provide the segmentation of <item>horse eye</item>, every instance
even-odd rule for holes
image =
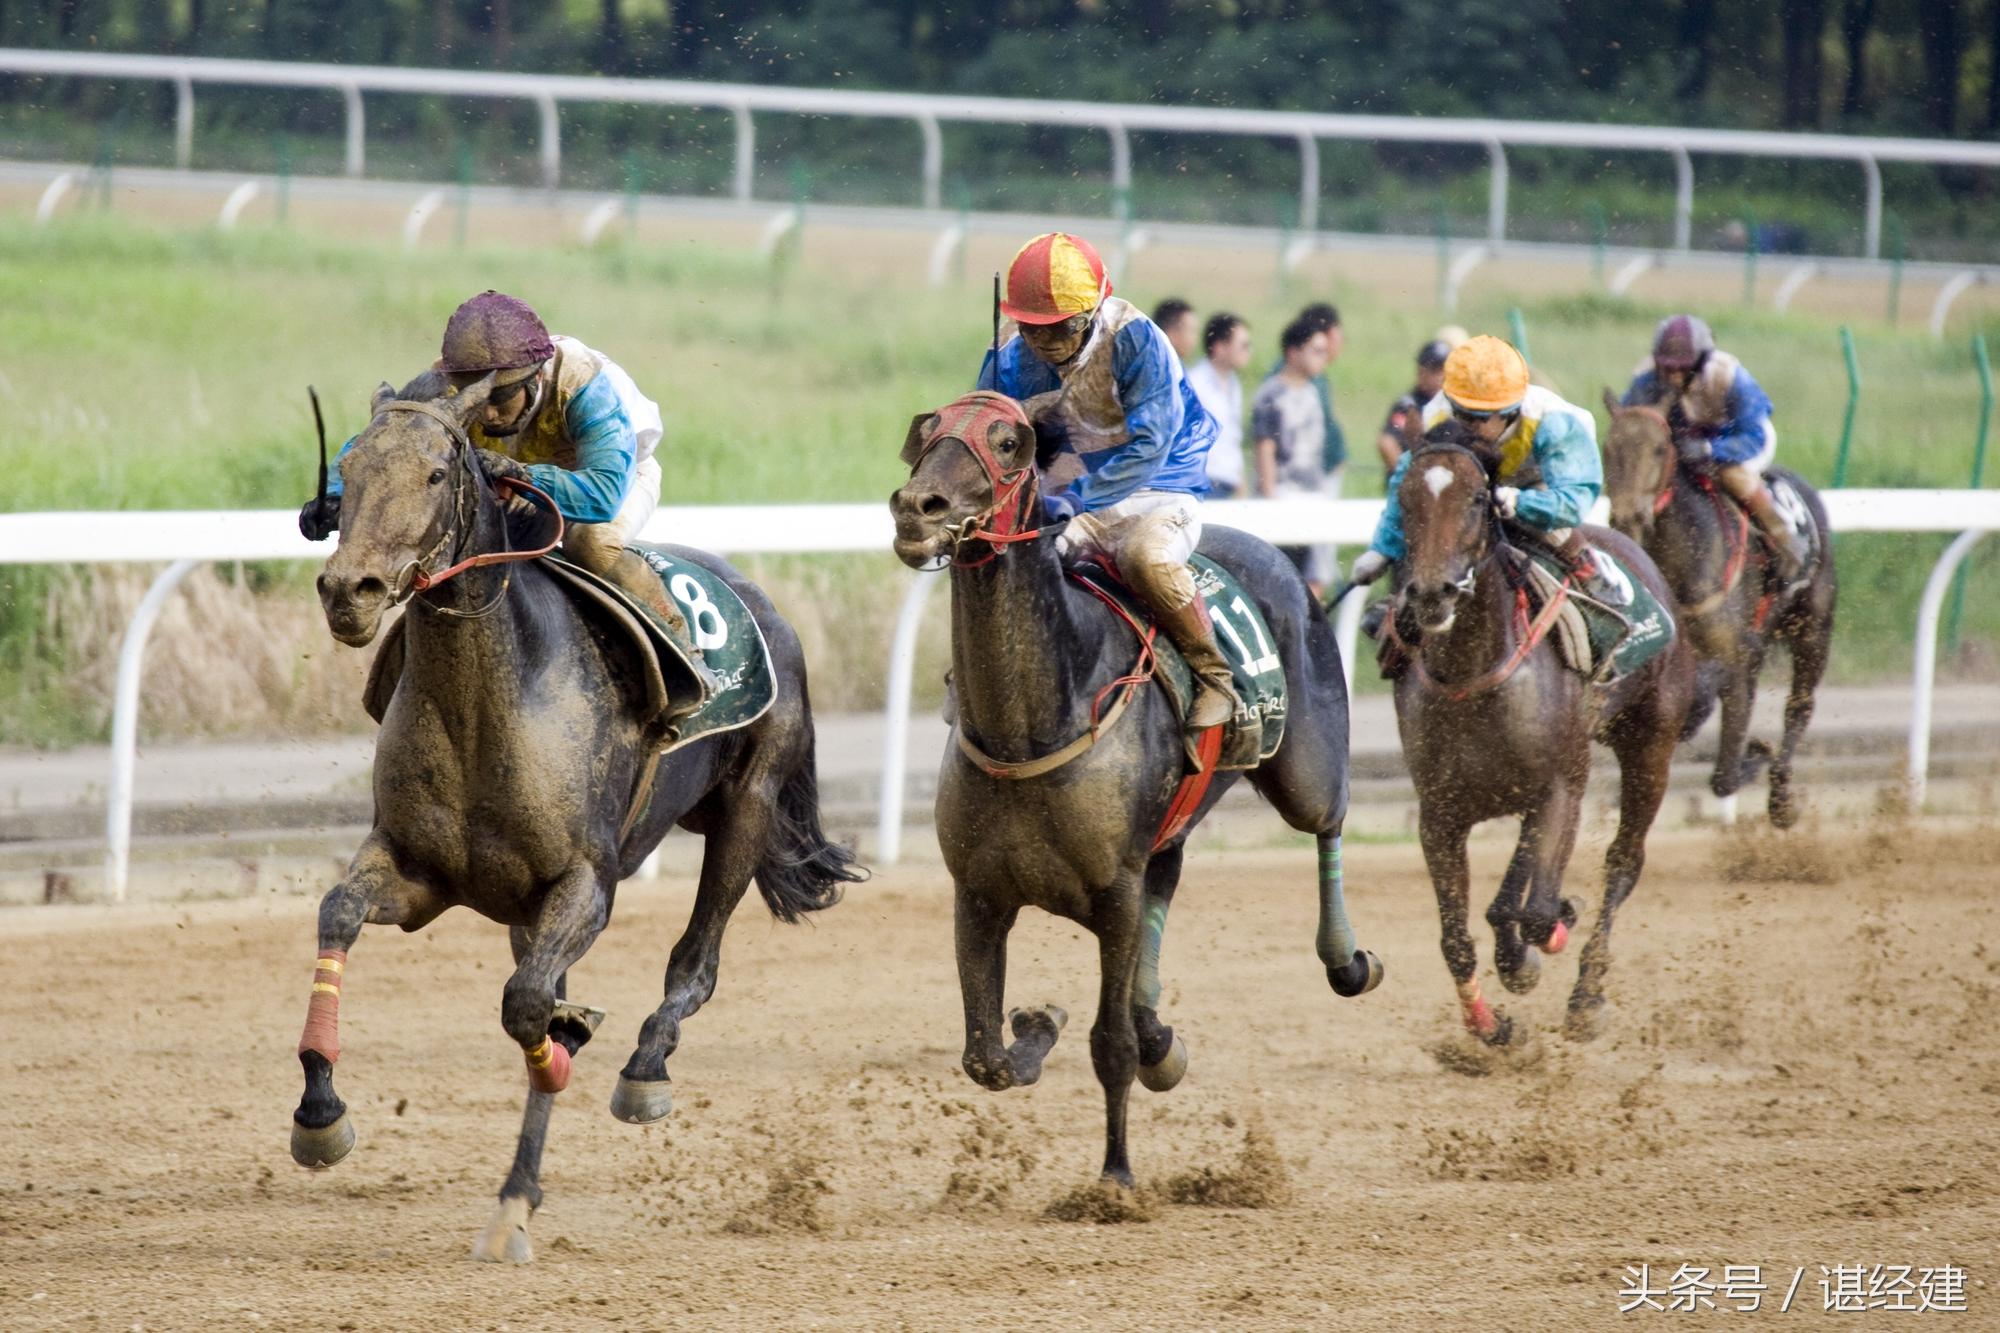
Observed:
[[[440,484],[445,480],[446,474],[444,470],[440,468],[433,471],[430,475],[428,479],[429,484],[434,485]]]

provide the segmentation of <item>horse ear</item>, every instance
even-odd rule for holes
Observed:
[[[494,388],[494,375],[490,372],[483,377],[447,396],[444,400],[463,424],[469,423],[488,403]]]
[[[385,404],[396,399],[398,393],[393,386],[386,381],[379,383],[371,401],[371,416],[379,414]]]
[[[899,456],[906,466],[913,468],[917,465],[936,430],[942,425],[941,415],[934,412],[926,412],[913,417]]]
[[[1615,417],[1619,409],[1619,403],[1613,392],[1609,387],[1604,387],[1602,397],[1607,410]]]

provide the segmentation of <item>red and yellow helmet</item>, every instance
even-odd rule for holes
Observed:
[[[1008,269],[1001,312],[1018,323],[1038,326],[1055,324],[1072,317],[1093,312],[1112,291],[1101,256],[1088,242],[1065,233],[1052,232],[1035,237],[1018,251]]]

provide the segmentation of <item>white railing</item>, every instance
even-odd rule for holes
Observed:
[[[291,511],[0,513],[0,564],[164,563],[127,627],[121,646],[113,718],[112,772],[107,803],[107,889],[122,902],[128,880],[140,680],[147,637],[158,614],[182,579],[203,561],[323,559],[332,548],[303,540]],[[1911,808],[1921,810],[1926,782],[1939,612],[1952,574],[1979,538],[2000,528],[2000,491],[1833,490],[1823,493],[1835,532],[1959,532],[1932,572],[1917,618],[1908,771]],[[887,553],[893,529],[886,505],[662,507],[642,535],[646,540],[678,542],[726,554]],[[890,649],[877,861],[892,863],[899,857],[904,805],[904,769],[914,661],[924,604],[939,577],[911,574]],[[1328,540],[1352,547],[1366,541],[1381,510],[1380,500],[1212,501],[1203,508],[1206,523],[1236,526],[1283,545]],[[1362,598],[1350,595],[1339,608],[1336,626],[1350,688]]]
[[[1674,249],[1687,250],[1691,243],[1695,153],[1852,162],[1862,170],[1864,190],[1863,251],[1870,259],[1880,257],[1883,205],[1881,162],[2000,167],[2000,143],[1581,123],[1344,114],[1080,102],[731,84],[0,48],[0,74],[150,80],[174,86],[176,162],[184,168],[192,164],[196,84],[322,89],[343,96],[346,112],[345,169],[353,177],[365,172],[365,92],[531,101],[539,111],[541,180],[552,189],[561,179],[560,105],[565,102],[710,107],[731,112],[735,125],[734,194],[743,201],[754,195],[756,112],[910,121],[919,131],[924,205],[939,208],[943,168],[942,122],[1058,126],[1103,132],[1109,138],[1112,189],[1129,202],[1133,130],[1293,140],[1299,149],[1298,231],[1317,230],[1321,140],[1464,144],[1485,150],[1489,164],[1487,239],[1497,245],[1507,236],[1509,146],[1668,154],[1675,168]]]

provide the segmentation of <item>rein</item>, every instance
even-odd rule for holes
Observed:
[[[521,493],[532,496],[557,521],[554,535],[543,547],[519,551],[512,550],[503,520],[503,550],[480,553],[457,561],[434,573],[425,567],[448,546],[455,555],[462,548],[469,525],[468,511],[478,503],[477,486],[470,486],[473,446],[461,423],[429,401],[395,400],[383,404],[376,416],[394,412],[425,414],[444,427],[452,442],[455,472],[452,522],[429,549],[408,564],[397,578],[399,587],[391,605],[407,601],[473,568],[537,559],[553,551],[562,540],[566,523],[551,496],[523,478],[501,477],[493,480],[495,491]],[[476,610],[466,611],[421,602],[429,610],[452,618],[475,619],[490,613],[507,594],[511,578],[509,573],[492,599]],[[407,589],[401,586],[408,575]]]

